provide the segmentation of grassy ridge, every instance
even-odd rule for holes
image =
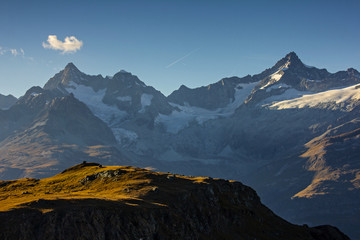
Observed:
[[[123,166],[102,166],[98,164],[87,163],[80,164],[66,170],[59,174],[49,178],[41,179],[23,179],[8,181],[0,181],[0,211],[6,211],[27,206],[32,202],[40,200],[79,199],[98,199],[115,201],[138,200],[143,200],[146,195],[156,191],[160,187],[169,193],[174,192],[181,191],[181,188],[186,188],[186,185],[182,185],[180,189],[177,184],[170,184],[174,181],[165,181],[169,179],[176,178],[176,182],[183,181],[189,181],[193,183],[204,183],[210,178],[200,177],[195,178],[156,172],[138,168]],[[159,205],[163,205],[163,203],[152,202],[152,204]],[[51,209],[43,209],[43,211],[51,211]],[[113,176],[115,171],[119,175]],[[86,177],[91,180],[86,181]]]

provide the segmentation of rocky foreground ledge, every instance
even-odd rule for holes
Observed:
[[[194,239],[250,239],[335,240],[350,239],[335,227],[329,226],[311,227],[294,225],[277,216],[265,206],[261,202],[255,191],[239,182],[205,177],[191,177],[155,172],[134,167],[104,166],[94,163],[83,163],[70,168],[53,177],[44,179],[24,179],[9,181],[0,181],[0,239],[37,239],[41,240],[62,239]]]

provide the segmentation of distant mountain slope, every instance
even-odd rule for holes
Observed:
[[[177,90],[172,93],[168,96],[168,101],[181,105],[188,105],[196,107],[204,108],[210,110],[215,110],[219,108],[223,108],[235,101],[239,101],[240,105],[245,99],[236,99],[237,92],[242,92],[243,87],[256,81],[251,76],[247,76],[242,78],[235,77],[225,78],[213,84],[203,87],[192,89],[188,88],[183,85]],[[241,94],[246,97],[251,93],[252,88],[246,92]]]
[[[7,113],[16,116],[21,109],[24,115],[23,119],[13,123],[13,131],[4,131],[2,136],[6,137],[0,143],[0,175],[2,179],[10,179],[15,177],[46,176],[55,173],[64,167],[73,164],[73,159],[92,158],[94,153],[98,157],[109,155],[103,159],[107,161],[114,158],[118,161],[122,159],[126,164],[125,158],[121,156],[116,148],[112,148],[116,141],[114,136],[108,126],[99,119],[94,116],[84,103],[80,102],[71,95],[63,97],[55,97],[46,90],[39,88],[33,88],[14,106]],[[3,127],[6,128],[12,127],[8,125]],[[25,115],[28,110],[29,113]]]
[[[241,172],[243,181],[256,189],[264,202],[278,214],[283,217],[297,223],[306,222],[310,224],[323,223],[336,225],[345,232],[350,232],[355,240],[359,234],[358,227],[360,223],[356,218],[360,213],[357,207],[360,194],[360,188],[357,183],[357,175],[359,171],[357,156],[359,141],[357,134],[359,126],[358,122],[359,106],[350,111],[332,110],[321,108],[302,108],[277,110],[257,109],[244,109],[238,111],[230,139],[229,146],[235,156],[236,152],[246,172]]]
[[[65,68],[65,69],[58,73],[45,84],[44,89],[49,90],[59,89],[66,94],[73,93],[75,97],[89,105],[90,109],[92,108],[94,113],[99,115],[101,119],[106,112],[102,113],[100,104],[106,104],[108,108],[113,107],[112,111],[122,111],[132,115],[140,113],[144,113],[150,110],[154,111],[156,107],[159,113],[169,113],[172,108],[167,102],[165,96],[163,95],[152,87],[146,85],[135,76],[130,73],[123,70],[117,73],[113,76],[104,78],[100,75],[95,76],[87,75],[79,71],[74,64],[70,63]],[[107,121],[111,119],[103,119]]]
[[[0,94],[0,110],[2,110],[10,108],[17,100],[17,98],[11,95],[7,95],[7,96]]]
[[[298,94],[304,94],[308,92],[314,93],[328,90],[332,88],[336,88],[354,85],[360,83],[360,74],[357,70],[350,68],[346,71],[342,71],[332,74],[325,69],[319,69],[315,67],[305,65],[293,51],[276,63],[273,67],[253,76],[248,75],[242,78],[235,77],[225,78],[213,84],[203,87],[192,89],[182,86],[167,97],[169,101],[181,105],[187,105],[204,108],[210,110],[214,110],[225,107],[236,100],[236,95],[237,89],[242,89],[241,84],[258,83],[257,86],[253,86],[247,94],[246,103],[257,103],[267,98],[274,96],[282,95],[286,92],[288,93],[292,91]],[[238,105],[244,102],[244,98]],[[289,97],[294,98],[297,95]]]
[[[293,225],[278,217],[262,204],[255,191],[239,182],[201,177],[195,178],[149,171],[144,169],[128,167],[106,167],[99,164],[84,163],[68,169],[53,177],[45,179],[26,179],[4,182],[0,182],[0,235],[1,239],[68,239],[72,238],[91,239],[97,239],[106,236],[107,239],[213,239],[258,239],[345,240],[349,238],[332,226],[323,226],[314,228]],[[16,197],[15,201],[10,199]]]
[[[79,71],[74,64],[69,63],[66,67],[52,78],[45,84],[44,89],[54,91],[59,90],[65,94],[71,93],[79,100],[85,103],[95,115],[105,122],[112,130],[119,144],[126,142],[132,141],[138,134],[130,130],[123,129],[123,124],[127,122],[130,118],[136,127],[143,126],[148,129],[152,129],[154,126],[155,119],[158,114],[169,114],[174,108],[167,101],[165,96],[160,92],[149,86],[147,86],[135,76],[123,70],[117,73],[112,77],[108,77],[104,78],[100,75],[94,76],[87,75]]]
[[[291,52],[282,59],[277,62],[272,68],[258,75],[254,75],[255,78],[260,78],[261,82],[256,87],[245,103],[259,104],[258,103],[268,98],[272,101],[276,101],[295,98],[307,93],[312,93],[329,90],[333,88],[346,87],[360,83],[360,73],[356,70],[351,68],[346,71],[342,71],[332,74],[325,69],[319,69],[315,67],[308,66],[303,63],[294,52]]]

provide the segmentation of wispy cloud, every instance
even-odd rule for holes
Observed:
[[[14,48],[5,48],[0,46],[0,55],[11,55],[15,57],[21,57],[26,60],[35,61],[33,57],[31,57],[25,56],[25,51],[21,48],[18,49]]]
[[[79,50],[80,50],[83,45],[83,42],[79,40],[75,37],[74,36],[66,37],[65,37],[64,41],[58,40],[56,35],[49,35],[47,41],[47,43],[43,42],[42,45],[45,48],[49,49],[58,50],[62,51],[62,54],[69,53],[74,53]]]
[[[0,45],[0,55],[4,55],[6,53],[6,49],[5,51]]]
[[[194,53],[200,49],[198,48],[199,49],[195,49],[185,55],[178,59],[166,66],[166,68],[169,68],[176,64],[180,62]]]
[[[11,49],[9,50],[13,56],[16,56],[20,53],[16,50],[18,49]]]
[[[25,56],[25,53],[23,49],[21,48],[17,49],[13,48],[4,48],[0,46],[0,55],[4,55],[8,53],[9,53],[14,56]]]

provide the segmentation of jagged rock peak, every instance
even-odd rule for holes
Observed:
[[[17,98],[11,94],[5,95],[4,95],[0,93],[0,96],[12,98]]]
[[[181,85],[179,89],[180,90],[181,89],[182,90],[186,90],[191,89],[184,85]]]
[[[71,62],[65,66],[65,68],[51,78],[49,80],[44,86],[44,89],[52,90],[55,89],[61,89],[62,92],[64,92],[64,86],[66,86],[71,82],[80,83],[86,81],[87,75],[82,72]]]
[[[82,73],[71,61],[70,63],[68,63],[65,67],[63,71],[64,75],[66,76],[70,75],[71,76],[76,76]]]
[[[296,59],[300,60],[296,53],[293,51],[289,53],[284,57],[290,60],[292,60]]]
[[[29,95],[38,94],[44,92],[44,90],[39,86],[34,86],[32,87],[28,90],[26,91],[25,96]]]
[[[283,58],[279,61],[277,63],[275,66],[280,67],[287,67],[285,68],[294,67],[303,67],[304,65],[300,59],[295,52],[293,52],[293,51],[289,53]]]
[[[113,75],[107,75],[106,78],[109,79],[113,79],[115,76],[116,74],[117,76],[118,77],[123,75],[132,76],[132,73],[122,69],[123,70],[121,70]]]
[[[130,76],[135,76],[131,74],[133,73],[129,72],[128,72],[124,70],[120,70],[120,71],[116,73],[113,77],[118,76],[127,76],[125,75]]]
[[[125,83],[129,85],[133,85],[135,84],[139,86],[146,87],[145,83],[140,80],[136,75],[134,75],[131,73],[124,70],[121,70],[112,77],[111,80],[116,81],[120,81]]]
[[[359,77],[360,74],[359,71],[355,70],[357,69],[352,68],[348,68],[347,71],[348,73],[356,75]]]
[[[75,70],[79,71],[79,69],[71,62],[69,63],[65,66],[64,70]]]

